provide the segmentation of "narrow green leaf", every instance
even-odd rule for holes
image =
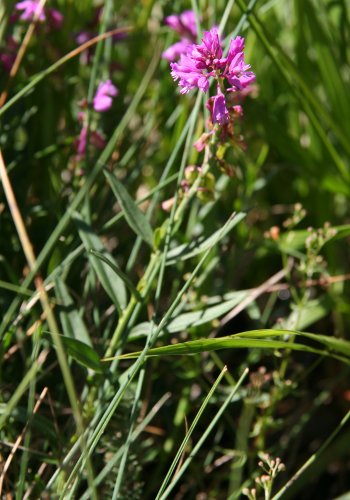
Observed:
[[[126,307],[127,297],[125,286],[123,280],[112,271],[111,267],[104,262],[92,257],[92,255],[88,254],[91,263],[104,289],[118,309],[119,311],[124,309]],[[80,237],[88,253],[91,249],[108,256],[108,259],[113,263],[113,259],[109,254],[99,238],[94,232],[92,228],[86,223],[78,213],[74,213],[74,220],[77,224]]]
[[[153,247],[153,231],[148,221],[135,202],[121,183],[116,177],[106,170],[103,171],[116,197],[124,214],[126,220],[133,231],[152,247]]]
[[[95,257],[99,259],[111,267],[111,268],[123,281],[128,288],[131,293],[138,301],[142,301],[142,298],[140,294],[126,274],[122,271],[116,263],[111,261],[106,257],[102,254],[96,250],[90,249],[89,253]]]
[[[180,460],[183,455],[186,446],[200,418],[204,412],[220,382],[227,370],[225,365],[220,373],[202,404],[184,438],[171,465],[170,466],[161,485],[158,493],[155,500],[165,499],[166,498],[163,494]]]
[[[241,333],[225,337],[210,339],[202,339],[191,341],[149,349],[147,356],[183,355],[187,355],[224,349],[247,348],[276,349],[287,349],[308,352],[320,355],[325,355],[339,359],[345,363],[350,365],[350,342],[332,337],[328,337],[321,335],[290,330],[272,330],[255,330]],[[281,336],[285,337],[290,335],[308,338],[320,343],[329,350],[322,350],[300,343],[275,340],[271,340],[271,338]],[[123,355],[119,358],[136,358],[141,354],[138,352]],[[111,358],[103,360],[108,362]]]
[[[190,243],[181,245],[170,250],[167,255],[167,265],[171,265],[181,260],[185,260],[193,257],[203,252],[212,246],[217,239],[219,235],[223,238],[242,220],[245,218],[246,214],[244,213],[239,213],[232,217],[231,221],[227,224],[224,230],[221,228],[215,232],[209,237],[207,239],[201,238],[196,239],[191,241]]]
[[[56,278],[55,285],[55,292],[58,300],[63,307],[59,309],[59,314],[63,330],[66,337],[74,338],[88,345],[92,346],[91,340],[84,322],[75,307],[72,299],[65,284],[61,278]]]
[[[65,350],[68,355],[76,361],[82,365],[95,371],[96,372],[101,373],[103,370],[99,357],[95,350],[87,344],[76,339],[67,337],[63,335],[60,335],[60,339]],[[44,332],[43,335],[44,338],[52,343],[52,335],[48,332]]]
[[[284,330],[273,329],[269,330],[258,330],[240,333],[236,335],[242,338],[250,338],[252,337],[257,338],[276,337],[288,335],[294,335],[303,337],[311,339],[317,342],[322,344],[329,349],[333,350],[335,353],[344,355],[350,358],[350,342],[343,339],[312,333],[293,330]]]

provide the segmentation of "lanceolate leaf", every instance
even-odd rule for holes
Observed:
[[[287,330],[255,330],[241,333],[225,337],[209,339],[202,339],[191,341],[155,348],[149,350],[147,356],[187,355],[224,349],[248,348],[275,349],[287,349],[312,353],[320,355],[333,357],[339,359],[345,363],[350,365],[350,342],[343,340],[316,334]],[[304,337],[319,343],[326,351],[316,347],[312,347],[303,343],[292,341],[294,336]],[[120,358],[136,358],[141,353],[137,352],[123,355]],[[273,337],[284,337],[284,340],[277,340]]]
[[[68,355],[75,360],[84,366],[93,370],[97,372],[102,372],[103,368],[98,355],[93,348],[89,346],[85,343],[75,339],[60,335],[60,339],[65,350]],[[45,332],[43,336],[52,343],[52,337],[49,332]]]
[[[75,307],[72,299],[65,284],[61,278],[56,278],[55,283],[55,292],[61,306],[64,306],[59,309],[59,313],[63,329],[65,336],[76,339],[91,346],[92,344],[86,327],[81,317]]]
[[[116,263],[109,260],[109,259],[99,252],[95,250],[91,249],[89,253],[104,262],[111,267],[111,268],[123,281],[128,288],[131,293],[137,300],[142,301],[142,298],[140,294],[126,274],[122,271]]]
[[[152,247],[153,247],[153,231],[148,221],[128,192],[117,178],[109,172],[105,170],[104,173],[115,195],[124,214],[126,220],[133,231]]]
[[[118,309],[123,309],[126,307],[127,299],[126,289],[123,280],[112,270],[110,266],[89,254],[88,254],[90,262],[96,273],[104,289]],[[113,258],[109,254],[99,238],[94,232],[92,228],[86,223],[78,213],[75,212],[74,219],[78,227],[80,237],[85,247],[88,252],[92,249],[97,251],[108,257],[108,258],[113,263]]]

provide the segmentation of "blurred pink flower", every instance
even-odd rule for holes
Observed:
[[[87,141],[87,127],[83,126],[79,135],[75,142],[75,146],[78,158],[84,156],[86,151]],[[106,143],[104,137],[99,132],[95,131],[90,131],[90,143],[98,149],[103,149]]]
[[[61,28],[63,24],[64,18],[63,14],[56,9],[52,8],[49,8],[47,12],[50,24],[53,29],[59,29]]]
[[[26,21],[32,21],[34,17],[38,12],[39,15],[38,20],[41,22],[48,21],[48,27],[55,29],[60,29],[63,23],[64,17],[57,9],[51,8],[41,8],[39,4],[39,0],[24,0],[16,4],[16,10],[24,12],[20,15],[20,19]]]
[[[191,40],[195,40],[197,36],[197,29],[195,16],[194,11],[188,10],[178,15],[171,15],[165,18],[165,23],[175,31],[182,37],[187,38]]]
[[[104,112],[110,109],[112,105],[113,100],[112,98],[118,95],[118,90],[111,82],[109,79],[105,82],[101,82],[98,87],[95,96],[93,100],[93,108],[98,112]]]
[[[181,55],[186,53],[188,49],[192,46],[192,42],[186,39],[182,39],[182,40],[168,47],[162,54],[162,58],[167,60],[171,62],[177,60]]]
[[[211,137],[214,133],[214,130],[209,131],[211,132],[204,132],[199,138],[193,145],[198,152],[200,152],[205,149],[206,146],[209,142]]]
[[[46,19],[45,13],[43,8],[41,8],[39,4],[39,0],[24,0],[16,4],[16,10],[21,10],[23,11],[20,17],[21,20],[31,21],[38,12],[39,14],[38,20],[42,22]]]
[[[194,11],[188,10],[179,15],[172,15],[165,18],[165,24],[166,24],[181,36],[181,40],[172,45],[162,53],[162,58],[166,59],[172,62],[178,59],[181,54],[186,54],[187,51],[196,40],[197,38],[197,29]]]

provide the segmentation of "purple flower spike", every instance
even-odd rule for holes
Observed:
[[[39,0],[25,0],[16,4],[16,10],[21,10],[23,11],[20,17],[21,20],[28,21],[32,21],[32,20],[39,10],[40,12],[38,19],[39,21],[43,22],[46,18],[44,10],[39,5]]]
[[[97,91],[93,100],[93,105],[94,109],[98,112],[104,112],[110,109],[112,105],[113,99],[118,93],[118,89],[113,85],[109,79],[105,82],[101,82],[98,87]]]
[[[206,93],[209,89],[210,79],[215,79],[217,84],[217,95],[209,98],[207,104],[211,117],[210,126],[217,124],[223,126],[230,123],[236,116],[241,114],[241,108],[232,107],[233,98],[228,110],[226,99],[229,93],[240,91],[240,97],[250,91],[249,87],[255,80],[255,75],[250,69],[250,65],[244,62],[244,39],[239,36],[231,40],[227,57],[223,57],[223,49],[218,31],[215,27],[204,33],[201,45],[193,44],[187,48],[187,53],[181,54],[179,62],[171,63],[171,75],[181,88],[180,92],[184,94],[197,87]],[[195,144],[199,152],[203,148],[204,141]]]

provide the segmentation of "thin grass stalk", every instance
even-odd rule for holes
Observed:
[[[131,436],[131,444],[136,440],[149,424],[157,413],[167,400],[171,397],[171,393],[165,393],[162,397],[153,407],[150,411],[144,418],[140,424],[135,428]],[[105,479],[108,474],[120,459],[125,448],[126,444],[125,442],[117,451],[114,456],[110,459],[101,472],[96,477],[94,483],[95,487],[99,486],[100,483]],[[90,500],[90,490],[88,489],[82,496],[79,500]]]
[[[129,424],[129,431],[125,442],[124,449],[120,463],[113,493],[112,500],[116,500],[119,498],[120,490],[122,483],[129,452],[132,441],[132,437],[134,430],[134,426],[136,421],[137,415],[138,404],[141,396],[145,374],[145,370],[143,367],[140,371],[131,412]]]
[[[215,415],[197,443],[191,451],[188,458],[184,462],[179,469],[169,485],[162,494],[159,500],[165,500],[169,495],[182,476],[185,472],[200,449],[214,428],[224,412],[228,406],[233,400],[233,398],[242,384],[249,372],[249,368],[246,368],[231,392]]]
[[[23,443],[24,449],[21,459],[19,477],[18,484],[16,492],[16,500],[20,500],[23,498],[25,482],[25,478],[27,471],[27,467],[29,459],[29,454],[28,450],[31,438],[31,429],[29,428],[25,435]],[[36,380],[34,376],[30,383],[29,389],[29,393],[27,409],[27,414],[30,415],[33,413],[35,407],[34,403],[35,399]],[[39,327],[37,331],[33,335],[33,346],[31,360],[31,364],[37,359],[39,353],[40,343],[40,334]]]
[[[225,373],[228,370],[226,365],[222,370],[211,388],[209,392],[198,411],[179,448],[177,453],[174,458],[172,463],[163,481],[158,492],[155,500],[165,499],[167,495],[164,495],[167,486],[178,464],[180,459],[184,452],[190,438],[200,419],[218,386]]]
[[[173,148],[170,156],[166,164],[159,180],[159,186],[164,185],[167,177],[174,163],[179,150],[188,133],[190,127],[191,121],[191,116],[187,121],[174,148]],[[126,268],[127,272],[131,270],[134,264],[142,241],[140,237],[138,237],[133,248],[129,259]],[[151,218],[159,198],[159,194],[160,190],[158,188],[154,193],[146,214],[148,220],[152,219]],[[170,179],[174,180],[178,178],[178,174],[174,174]]]
[[[17,438],[15,443],[2,468],[0,479],[0,496],[2,494],[3,483],[14,456],[19,447],[34,416],[37,412],[42,402],[46,395],[48,389],[46,386],[42,391],[35,405],[31,410],[31,413],[29,419],[25,425],[21,433]],[[16,496],[17,498],[17,493]]]
[[[3,428],[7,420],[23,395],[26,391],[32,380],[45,361],[49,351],[45,349],[41,352],[37,358],[32,364],[30,368],[24,376],[21,381],[16,390],[10,399],[6,404],[4,410],[0,416],[0,429]]]
[[[96,82],[98,70],[103,50],[103,42],[109,39],[106,38],[98,41],[96,46],[88,88],[87,99],[89,104],[91,104],[93,99],[94,91],[96,87]],[[102,18],[99,29],[99,35],[101,35],[105,32],[112,9],[113,4],[111,0],[106,0],[105,4],[103,8],[103,13]],[[85,159],[87,166],[89,163],[89,150],[91,126],[91,110],[89,105],[86,110],[87,124],[87,131],[85,153]],[[88,194],[85,199],[85,205],[87,218],[89,223],[91,222],[90,211],[90,204]]]

